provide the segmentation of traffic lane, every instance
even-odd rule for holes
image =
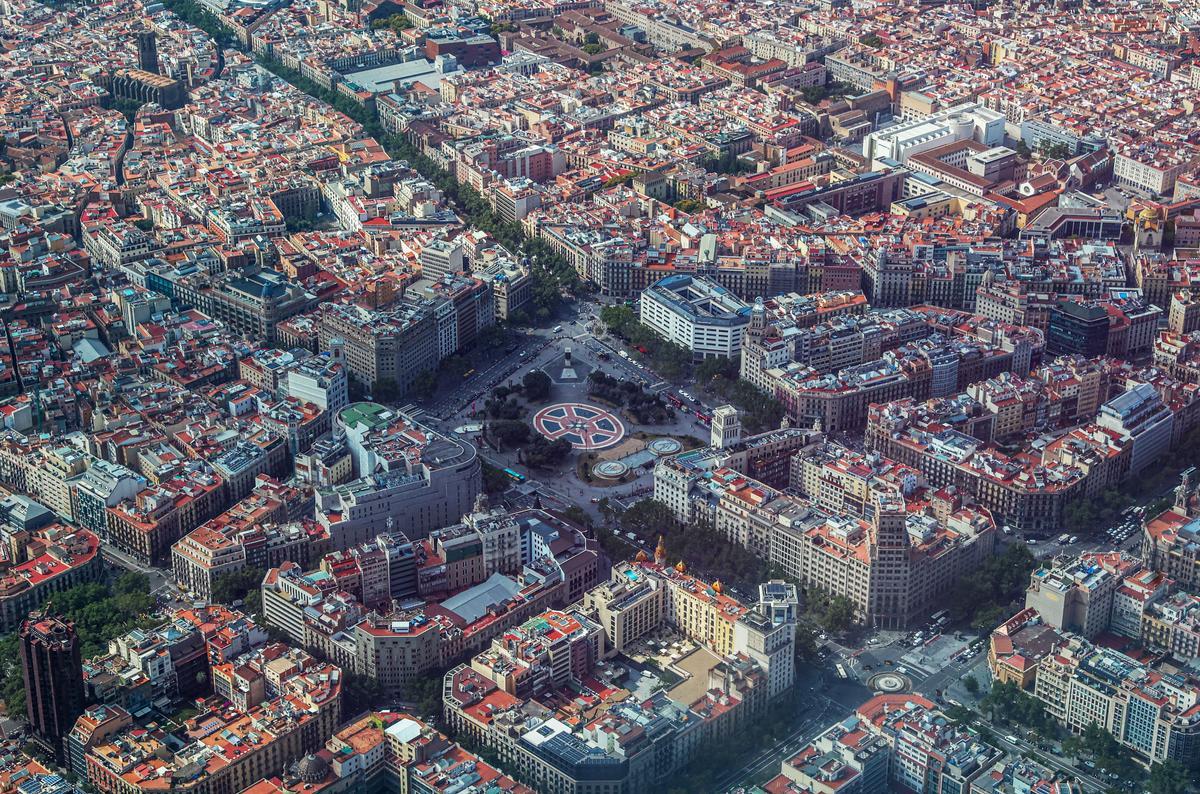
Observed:
[[[845,718],[854,711],[818,693],[813,689],[809,697],[821,704],[819,709],[806,715],[792,732],[761,752],[740,768],[721,778],[714,788],[718,791],[725,791],[772,768],[778,769],[783,762],[793,757],[801,749],[827,729],[831,725]]]
[[[994,737],[995,744],[1015,755],[1030,754],[1035,754],[1048,766],[1058,771],[1066,773],[1075,777],[1095,791],[1103,791],[1110,787],[1110,781],[1103,780],[1092,774],[1088,773],[1052,754],[1042,751],[1028,742],[1011,734],[1001,734],[997,733]]]

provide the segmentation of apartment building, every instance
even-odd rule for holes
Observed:
[[[13,563],[0,578],[0,631],[13,631],[35,610],[41,607],[51,594],[103,578],[105,572],[98,535],[84,528],[70,528],[55,522],[12,533],[10,543]]]
[[[800,791],[827,794],[855,794],[891,790],[961,792],[987,791],[976,786],[990,782],[993,768],[1005,754],[983,742],[971,732],[954,724],[930,701],[918,695],[881,695],[871,698],[856,709],[854,714],[827,729],[781,764],[781,774],[766,784],[766,790],[783,792]]]
[[[933,506],[934,517],[908,512],[902,496],[874,490],[869,520],[848,515],[817,515],[804,522],[791,521],[773,528],[770,560],[807,585],[852,601],[862,622],[882,628],[903,629],[926,616],[934,605],[946,597],[959,579],[970,574],[993,552],[997,528],[987,511],[962,507],[954,497]]]
[[[179,280],[174,287],[176,299],[224,323],[237,333],[252,338],[274,342],[276,325],[308,309],[315,300],[314,296],[274,271],[250,268],[222,274],[213,279],[201,273]]]
[[[1141,567],[1141,561],[1120,552],[1086,554],[1064,565],[1051,568],[1040,568],[1032,574],[1025,600],[1026,609],[1035,609],[1046,624],[1060,631],[1074,633],[1090,639],[1109,629],[1112,623],[1116,596],[1128,576]]]
[[[378,679],[390,692],[401,692],[420,676],[486,647],[495,636],[547,608],[558,608],[576,601],[607,576],[608,562],[580,530],[537,509],[509,514],[479,506],[459,524],[447,528],[444,544],[437,530],[426,540],[411,542],[397,531],[322,557],[316,569],[307,573],[290,560],[268,571],[261,588],[265,621],[285,632],[295,642],[357,673]]]
[[[1144,520],[1141,555],[1147,567],[1170,578],[1182,589],[1191,592],[1200,591],[1200,500],[1197,495],[1197,472],[1190,467],[1181,474],[1181,484],[1176,487],[1173,506],[1157,516],[1147,516]]]
[[[748,608],[722,594],[719,583],[706,584],[665,563],[660,552],[656,561],[640,560],[615,570],[611,582],[590,593],[578,611],[547,612],[496,639],[490,650],[449,671],[444,677],[444,711],[453,728],[495,750],[505,764],[545,792],[560,794],[599,794],[606,791],[644,792],[654,790],[710,743],[731,735],[792,684],[795,620],[798,603],[794,587],[777,581],[762,586],[759,604]],[[618,656],[607,626],[621,625],[619,642],[632,644],[641,628],[631,623],[651,615],[656,627],[671,627],[702,647],[691,654],[693,684],[668,688],[648,682],[655,690],[636,702],[618,695],[603,713],[585,714],[576,710],[580,690],[588,697],[596,680],[606,687],[619,668],[602,660]],[[629,597],[658,601],[648,614],[642,605],[633,610]],[[713,627],[721,620],[737,627],[732,636]],[[717,645],[725,645],[729,652],[721,655]]]
[[[1146,647],[1169,653],[1182,660],[1200,659],[1200,597],[1186,592],[1177,592],[1149,605],[1142,616],[1140,638]]]
[[[312,494],[283,484],[265,475],[259,475],[254,491],[227,510],[188,533],[171,547],[171,560],[175,581],[199,597],[211,601],[213,584],[218,577],[252,567],[265,569],[291,559],[305,566],[329,547],[328,539],[311,519],[300,521],[301,516],[312,515]]]
[[[94,744],[85,755],[88,782],[104,794],[133,794],[167,780],[174,789],[202,794],[219,794],[246,789],[264,777],[280,773],[289,762],[319,748],[341,722],[341,670],[331,665],[318,662],[306,653],[275,644],[255,653],[243,663],[266,676],[260,699],[244,712],[232,708],[220,697],[209,698],[199,714],[175,734],[168,735],[162,728],[147,730],[130,726]]]
[[[323,303],[317,316],[317,335],[321,350],[331,350],[339,344],[344,351],[346,368],[350,377],[370,391],[381,381],[401,394],[408,392],[417,376],[435,371],[439,360],[438,336],[436,316],[432,308],[420,304],[404,303],[386,311],[376,311],[356,305]]]
[[[953,485],[1010,527],[1035,531],[1060,527],[1062,511],[1068,501],[1085,493],[1093,495],[1122,481],[1128,472],[1130,447],[1117,433],[1091,424],[1069,432],[1047,445],[1038,461],[1009,455],[954,426],[962,415],[956,403],[947,405],[932,400],[924,404],[903,400],[871,408],[866,435],[867,448],[923,472],[930,485],[939,488]]]
[[[1200,758],[1200,689],[1178,676],[1152,669],[1114,650],[1097,646],[1080,637],[1070,636],[1049,656],[1042,660],[1037,672],[1034,694],[1051,716],[1074,732],[1081,732],[1094,722],[1146,765],[1171,759],[1191,768]]]
[[[1150,384],[1140,383],[1101,405],[1096,420],[1097,425],[1110,430],[1129,442],[1131,448],[1129,467],[1130,476],[1138,474],[1163,456],[1172,446],[1174,435],[1175,413],[1164,402],[1157,390]]]

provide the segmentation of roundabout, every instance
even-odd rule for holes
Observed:
[[[893,672],[888,671],[877,674],[871,677],[867,682],[869,687],[875,691],[886,694],[895,694],[903,692],[909,689],[909,682],[906,676]]]
[[[541,409],[534,415],[533,424],[537,432],[551,441],[562,439],[578,450],[599,450],[615,445],[625,437],[625,429],[621,421],[612,413],[597,407],[581,403],[559,403]]]

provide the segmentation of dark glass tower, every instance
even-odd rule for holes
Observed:
[[[69,732],[85,707],[79,642],[73,622],[34,613],[20,627],[20,654],[27,701],[26,706],[29,723],[38,740],[54,752],[60,763],[64,762],[63,739]]]

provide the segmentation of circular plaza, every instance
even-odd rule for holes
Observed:
[[[533,425],[537,432],[549,440],[563,439],[576,450],[597,450],[606,448],[618,443],[624,438],[626,431],[621,421],[609,411],[590,405],[572,402],[550,405],[538,411],[533,418]]]

